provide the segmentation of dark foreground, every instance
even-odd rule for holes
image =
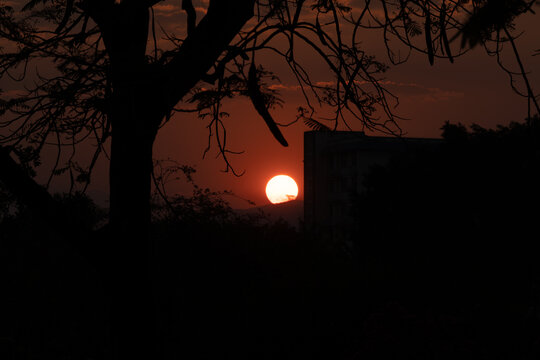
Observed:
[[[151,235],[154,242],[153,273],[155,308],[139,310],[156,314],[159,355],[166,359],[532,359],[540,359],[540,264],[537,248],[539,188],[538,167],[540,154],[536,132],[516,125],[488,133],[479,129],[471,133],[457,126],[444,130],[449,145],[436,152],[408,155],[388,167],[374,169],[366,178],[366,188],[354,210],[361,226],[346,244],[328,241],[313,234],[298,232],[283,222],[270,223],[261,218],[234,218],[220,202],[211,202],[197,213],[184,211],[181,218],[157,217]],[[0,237],[1,257],[0,359],[110,359],[110,307],[105,275],[98,272],[94,263],[71,246],[55,241],[55,232],[22,211],[2,219]],[[81,229],[91,229],[101,217],[90,204],[81,198],[69,202],[74,245],[81,241],[99,241],[99,231],[90,237],[78,234]]]

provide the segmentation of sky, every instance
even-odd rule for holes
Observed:
[[[425,55],[413,53],[408,62],[390,69],[385,75],[385,85],[399,97],[400,104],[394,112],[408,119],[399,122],[407,137],[440,137],[442,125],[447,121],[469,125],[475,123],[489,128],[512,121],[521,121],[527,116],[527,102],[512,91],[508,77],[498,66],[495,58],[487,56],[483,48],[478,47],[451,63],[444,59],[436,59],[434,66],[430,66]],[[215,151],[202,158],[207,139],[205,124],[192,116],[183,115],[169,123],[159,135],[156,143],[155,152],[157,158],[172,158],[197,168],[196,181],[215,190],[231,190],[240,197],[254,201],[258,205],[268,204],[264,191],[266,183],[273,175],[288,174],[298,181],[300,190],[299,198],[303,198],[303,132],[309,130],[301,121],[281,130],[289,143],[289,147],[282,147],[272,136],[247,99],[239,99],[227,105],[232,115],[227,121],[228,137],[231,150],[245,152],[241,155],[231,156],[230,161],[238,172],[246,172],[240,177],[221,171],[225,166],[222,160],[215,158]],[[534,15],[524,15],[516,28],[527,30],[517,41],[533,85],[540,89],[540,56],[531,56],[534,50],[540,48],[540,41],[537,36],[540,32],[540,23]],[[302,100],[292,79],[286,73],[278,60],[267,57],[263,65],[277,72],[281,79],[285,103],[282,109],[276,109],[272,113],[276,121],[286,123],[294,119],[296,109]],[[380,31],[370,31],[365,36],[364,43],[368,52],[374,54],[381,60],[388,63]],[[515,69],[515,63],[511,52],[505,51],[503,60]],[[250,205],[238,199],[230,199],[235,207],[245,207]]]
[[[264,191],[268,179],[279,174],[287,174],[297,181],[300,189],[299,198],[303,199],[303,133],[310,129],[300,121],[281,129],[290,146],[284,148],[273,137],[248,100],[243,98],[227,102],[224,109],[231,114],[226,120],[228,149],[242,154],[230,155],[229,160],[237,173],[244,173],[239,177],[230,172],[223,172],[225,165],[214,145],[203,159],[208,142],[207,122],[198,118],[195,114],[176,114],[159,132],[154,148],[155,159],[172,159],[182,164],[193,166],[197,171],[194,178],[197,185],[217,191],[230,190],[237,196],[227,197],[233,207],[240,208],[253,206],[243,199],[252,200],[257,206],[269,204]],[[441,126],[447,121],[469,125],[474,123],[487,127],[494,127],[498,124],[507,124],[511,121],[521,121],[527,116],[527,101],[512,91],[508,77],[498,66],[495,58],[487,56],[481,46],[456,59],[452,65],[447,59],[436,59],[435,64],[430,66],[426,55],[413,53],[406,63],[389,69],[381,82],[399,98],[399,106],[394,109],[395,113],[408,119],[399,123],[407,137],[439,137]],[[272,84],[280,88],[284,107],[271,110],[275,120],[281,123],[288,123],[294,120],[298,106],[302,105],[302,98],[294,80],[283,61],[268,53],[257,56],[257,62],[276,73],[281,80]],[[526,30],[517,40],[525,66],[528,71],[533,88],[540,94],[540,56],[532,56],[535,50],[540,48],[540,22],[536,15],[526,14],[519,19],[516,34],[521,30]],[[157,24],[181,36],[185,31],[185,16],[180,7],[180,2],[163,1],[154,7]],[[99,165],[88,192],[99,204],[106,205],[108,180],[106,162],[102,161]],[[362,33],[362,45],[368,53],[375,55],[381,61],[389,64],[382,39],[382,31],[371,30]],[[326,81],[330,79],[329,74],[315,57],[305,49],[306,61],[317,81]],[[169,193],[186,191],[186,186],[181,181],[168,184]],[[510,67],[516,70],[515,61],[510,51],[504,51],[502,60]],[[208,1],[194,1],[200,20]],[[60,178],[53,186],[52,190],[61,191],[67,184]],[[45,166],[40,170],[38,181],[44,182],[48,174]],[[359,124],[350,123],[353,129],[360,129]],[[360,1],[352,1],[353,6]],[[383,135],[375,133],[367,135]]]

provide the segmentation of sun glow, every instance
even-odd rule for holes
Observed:
[[[286,175],[277,175],[268,181],[266,188],[266,194],[270,202],[274,204],[282,203],[288,201],[295,200],[298,194],[298,187],[295,181],[290,177]]]

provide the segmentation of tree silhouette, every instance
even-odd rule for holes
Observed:
[[[382,311],[386,324],[377,328],[373,323],[368,331],[377,333],[373,340],[376,344],[365,356],[385,353],[389,347],[388,334],[393,334],[392,344],[402,344],[400,355],[406,358],[406,351],[425,349],[417,340],[431,337],[430,344],[437,357],[457,358],[481,353],[488,357],[503,353],[508,357],[528,358],[538,355],[538,318],[530,310],[538,308],[538,263],[535,257],[538,247],[534,237],[538,212],[535,207],[540,199],[538,186],[539,142],[539,117],[524,123],[512,122],[508,125],[489,130],[474,124],[469,130],[460,124],[444,124],[443,140],[438,148],[412,150],[395,156],[387,165],[373,167],[364,178],[365,189],[359,197],[356,210],[361,224],[355,240],[359,261],[366,269],[368,302],[377,305],[392,304],[402,308],[396,314],[390,309]],[[416,319],[402,329],[400,323],[408,319]],[[412,329],[427,331],[419,337]],[[437,331],[445,334],[437,339]]]
[[[81,182],[84,190],[91,179],[92,170],[101,155],[110,158],[110,200],[109,225],[97,235],[107,240],[91,244],[96,262],[107,280],[111,299],[117,358],[153,357],[155,339],[151,285],[151,242],[148,237],[150,205],[153,144],[160,127],[176,113],[191,111],[208,120],[208,126],[229,170],[222,102],[231,97],[244,96],[249,98],[275,138],[283,145],[288,145],[271,115],[271,109],[282,101],[267,83],[275,76],[263,67],[255,54],[269,52],[279,55],[291,69],[305,98],[297,117],[312,124],[325,122],[315,112],[320,107],[331,109],[334,114],[330,128],[356,120],[365,128],[400,134],[397,116],[392,111],[396,98],[378,82],[387,67],[361,48],[363,30],[370,28],[383,29],[391,62],[399,63],[407,59],[397,57],[388,40],[392,35],[409,49],[424,52],[432,65],[437,57],[453,59],[463,54],[467,49],[451,50],[451,36],[463,36],[465,46],[496,41],[495,52],[500,52],[500,42],[513,40],[509,33],[514,17],[530,10],[535,1],[510,0],[493,10],[495,1],[396,1],[366,2],[354,10],[342,2],[330,0],[304,1],[266,0],[210,1],[200,21],[192,1],[181,1],[187,18],[185,35],[179,36],[163,28],[168,45],[159,47],[153,8],[159,1],[69,0],[31,0],[18,11],[3,3],[0,8],[0,36],[4,47],[0,62],[0,78],[15,83],[1,101],[0,176],[5,185],[31,208],[49,218],[52,226],[62,228],[62,206],[29,176],[43,149],[51,145],[58,153],[51,176],[68,173],[73,184]],[[315,81],[299,51],[299,44],[306,46],[319,56],[333,77],[332,83],[321,84]],[[85,142],[97,146],[90,162],[84,165],[77,163],[76,150]],[[525,96],[539,108],[528,81]],[[10,154],[18,156],[20,164],[14,162]],[[471,14],[470,22],[460,14]],[[519,72],[527,80],[522,65]]]

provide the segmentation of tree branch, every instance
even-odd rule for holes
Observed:
[[[198,25],[182,44],[176,56],[166,65],[156,85],[162,88],[164,96],[161,119],[199,82],[215,63],[226,49],[231,41],[235,38],[246,23],[254,14],[254,0],[240,0],[233,2],[211,1],[206,16],[202,18]]]
[[[183,0],[182,3],[182,9],[186,11],[187,17],[187,28],[188,36],[192,34],[195,28],[196,24],[196,12],[191,0]]]

